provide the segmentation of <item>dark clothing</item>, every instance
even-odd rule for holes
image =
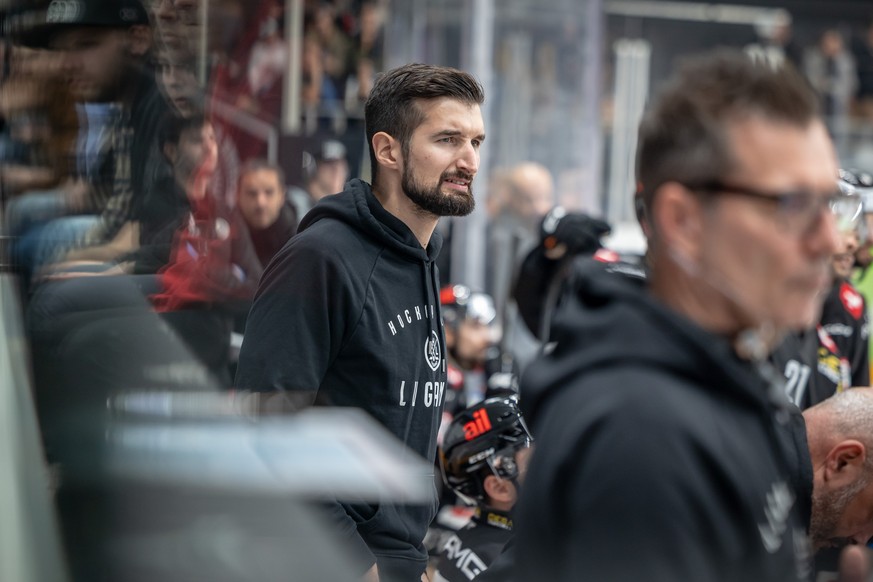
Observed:
[[[266,267],[272,258],[287,242],[297,231],[298,218],[294,209],[290,204],[286,203],[283,207],[277,220],[270,226],[265,229],[259,230],[249,228],[251,239],[262,266]]]
[[[730,341],[705,330],[664,306],[634,282],[610,272],[610,266],[590,261],[574,270],[571,295],[564,299],[554,318],[554,350],[530,366],[522,380],[520,404],[538,442],[516,512],[518,546],[516,580],[708,581],[807,580],[810,574],[807,537],[783,443],[786,401],[780,387],[769,384],[752,363],[738,359]]]
[[[838,348],[840,355],[848,360],[851,371],[851,386],[868,386],[870,382],[869,359],[869,323],[865,300],[852,284],[844,280],[837,280],[826,297],[822,311],[821,324]]]
[[[487,568],[501,552],[506,543],[512,538],[512,520],[509,514],[484,507],[478,507],[469,525],[448,537],[442,549],[434,582],[466,582],[473,579]]]
[[[836,393],[849,387],[851,380],[850,362],[843,356],[835,343],[821,325],[815,328],[799,332],[789,333],[769,358],[785,378],[785,393],[792,402],[801,409],[805,409],[818,403]]]
[[[167,163],[159,151],[157,134],[160,123],[169,111],[169,106],[156,85],[154,71],[145,67],[138,71],[131,82],[136,88],[131,101],[125,104],[109,130],[109,136],[103,146],[104,151],[102,167],[98,172],[107,179],[92,185],[94,203],[100,215],[98,224],[80,241],[79,246],[89,246],[105,243],[115,236],[126,221],[137,218],[143,210],[143,205],[156,184],[153,176],[157,175],[154,168]]]
[[[238,212],[227,208],[222,201],[207,194],[203,199],[191,201],[191,210],[181,225],[177,225],[169,262],[161,271],[163,291],[151,297],[153,304],[158,311],[165,312],[183,309],[219,306],[226,311],[235,312],[236,306],[247,305],[254,294],[263,270],[252,245],[245,222]],[[228,324],[227,333],[231,330]]]
[[[178,183],[174,176],[169,175],[162,178],[148,194],[139,212],[138,218],[140,226],[139,247],[133,251],[121,257],[118,262],[134,261],[134,273],[139,274],[156,273],[169,262],[174,239],[177,232],[192,209],[184,189]]]
[[[811,519],[812,509],[813,479],[813,470],[806,429],[805,421],[800,409],[795,406],[788,406],[785,410],[788,419],[784,424],[785,430],[779,432],[784,448],[791,482],[797,494],[796,507],[804,527],[808,530]]]
[[[820,325],[814,329],[788,334],[771,356],[771,360],[786,378],[786,394],[801,410],[811,407],[838,392],[854,386],[865,386],[869,384],[868,319],[864,298],[847,282],[838,280],[831,289],[824,302]]]
[[[311,403],[317,396],[328,405],[358,407],[370,414],[405,444],[433,465],[446,381],[445,343],[441,323],[438,274],[434,261],[442,241],[436,233],[425,250],[405,224],[382,207],[366,182],[351,180],[342,193],[324,198],[304,217],[298,233],[277,254],[264,273],[248,319],[236,379],[236,388],[257,391],[284,391],[293,402]],[[430,506],[403,506],[393,503],[337,503],[328,509],[340,534],[345,538],[363,573],[377,559],[381,574],[395,572],[398,579],[415,580],[424,570],[428,556],[422,542],[436,509],[436,493]]]

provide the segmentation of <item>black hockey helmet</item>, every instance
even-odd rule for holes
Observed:
[[[518,468],[515,458],[515,452],[532,444],[533,439],[525,423],[515,397],[493,397],[467,408],[456,415],[446,431],[440,451],[440,464],[444,482],[462,497],[480,501],[485,500],[484,480],[487,475],[492,474],[500,478],[515,480],[518,476]]]
[[[840,188],[843,192],[856,193],[861,197],[863,204],[863,212],[868,213],[873,212],[873,173],[858,169],[852,168],[839,170],[839,182]]]
[[[453,325],[465,319],[472,319],[488,326],[496,319],[496,311],[492,297],[486,293],[474,291],[466,285],[457,284],[444,286],[440,292],[440,301],[443,307],[442,309],[444,324]]]

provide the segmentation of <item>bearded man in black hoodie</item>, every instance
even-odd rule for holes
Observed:
[[[766,356],[785,331],[804,328],[819,318],[821,295],[829,286],[829,261],[838,244],[835,212],[845,207],[836,188],[837,165],[832,144],[818,114],[816,98],[796,71],[755,64],[741,53],[719,52],[688,63],[653,104],[641,124],[637,163],[640,210],[645,214],[651,271],[647,290],[594,264],[574,271],[553,320],[554,350],[528,369],[522,383],[522,408],[539,443],[518,508],[517,580],[808,580],[810,549],[786,453],[779,440],[789,415],[778,372],[766,365]]]
[[[438,272],[435,263],[442,242],[435,230],[439,217],[467,215],[474,207],[471,184],[478,169],[484,126],[480,106],[484,99],[481,86],[470,75],[454,69],[412,63],[388,72],[377,80],[364,109],[374,185],[351,179],[342,193],[322,199],[304,218],[295,237],[277,254],[263,275],[246,327],[235,386],[252,391],[280,391],[293,408],[307,406],[317,398],[328,405],[362,408],[433,466],[446,382],[446,351],[440,313]],[[379,580],[417,580],[425,570],[428,556],[422,542],[436,509],[436,493],[430,506],[336,502],[329,510],[362,575]]]

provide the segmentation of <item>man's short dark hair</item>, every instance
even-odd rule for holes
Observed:
[[[210,120],[202,113],[196,113],[190,116],[186,117],[174,112],[165,115],[161,122],[158,132],[158,139],[159,147],[162,148],[169,143],[174,145],[178,145],[182,133],[190,129],[199,129],[204,127]]]
[[[722,179],[733,170],[736,163],[727,132],[731,123],[752,117],[803,128],[819,117],[819,100],[808,83],[789,63],[776,68],[765,62],[754,60],[741,51],[721,49],[705,55],[688,59],[660,93],[645,115],[640,126],[637,154],[637,213],[640,218],[651,205],[653,195],[662,184],[673,180],[690,186]]]
[[[377,78],[365,105],[365,117],[366,135],[369,147],[373,179],[377,176],[378,166],[372,144],[372,137],[379,132],[384,132],[399,140],[405,157],[408,153],[409,142],[413,132],[424,120],[424,116],[416,101],[448,97],[471,105],[484,103],[484,90],[472,75],[454,68],[414,63],[405,65],[388,71]]]
[[[277,164],[261,158],[254,158],[246,161],[242,167],[239,174],[239,184],[241,185],[243,179],[248,175],[254,172],[264,170],[272,172],[276,175],[281,189],[285,189],[285,171]]]

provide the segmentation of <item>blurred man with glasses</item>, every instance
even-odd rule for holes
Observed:
[[[823,296],[830,287],[832,258],[840,248],[839,225],[856,219],[861,203],[837,189],[837,161],[814,94],[796,71],[752,62],[740,53],[722,51],[689,61],[665,87],[642,121],[637,156],[638,206],[649,243],[647,290],[621,273],[620,266],[593,262],[573,269],[552,321],[552,350],[528,368],[521,387],[521,406],[541,447],[535,452],[518,511],[518,580],[809,580],[811,550],[790,464],[782,443],[791,406],[780,374],[767,358],[786,334],[814,326],[819,321]]]

